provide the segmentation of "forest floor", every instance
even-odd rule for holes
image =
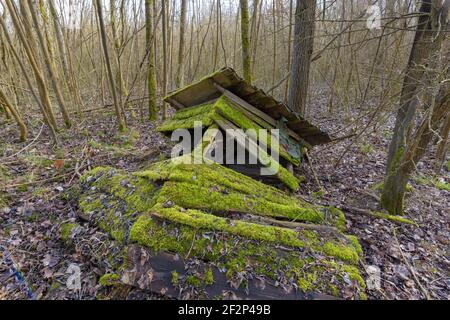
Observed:
[[[98,113],[86,115],[73,129],[62,132],[60,144],[57,148],[53,147],[48,133],[40,121],[34,120],[29,123],[31,139],[26,143],[18,143],[14,124],[0,124],[0,299],[93,299],[103,290],[97,282],[102,270],[81,252],[76,252],[63,244],[59,238],[59,227],[61,223],[77,219],[77,203],[70,195],[83,171],[98,166],[111,166],[133,172],[171,154],[168,139],[155,132],[153,124],[139,120],[137,115],[130,112],[128,133],[119,135],[111,108]],[[309,165],[302,166],[302,173],[306,177],[298,196],[318,204],[329,204],[342,208],[348,219],[349,233],[358,236],[363,247],[365,256],[364,269],[380,268],[381,288],[368,291],[369,299],[450,299],[450,218],[449,162],[439,178],[433,175],[432,153],[426,156],[426,160],[418,164],[419,173],[412,179],[406,203],[406,216],[418,226],[401,225],[368,216],[355,209],[378,210],[379,185],[383,178],[387,148],[394,119],[388,119],[387,123],[376,127],[370,126],[366,135],[352,144],[336,168],[336,163],[352,140],[350,139],[315,149],[311,153],[313,166],[323,191],[319,188]],[[351,117],[331,117],[327,112],[327,93],[317,89],[310,102],[315,108],[314,122],[331,133],[347,127],[337,136],[346,136],[353,126]],[[73,263],[81,268],[82,291],[69,290],[65,285],[69,277],[68,268]],[[121,297],[133,299],[153,299],[152,295],[133,289]],[[364,117],[358,122],[358,129],[363,128],[369,117]],[[97,237],[97,230],[90,230],[90,237]],[[357,108],[352,117],[357,120]]]

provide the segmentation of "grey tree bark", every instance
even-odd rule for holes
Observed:
[[[289,90],[288,105],[292,110],[302,116],[304,116],[306,110],[307,96],[309,84],[309,80],[311,60],[314,46],[315,19],[316,5],[316,0],[297,0],[295,15],[295,21],[293,47],[291,66],[291,76]]]
[[[418,104],[417,98],[417,94],[420,87],[421,80],[425,74],[431,57],[439,51],[442,43],[446,36],[446,32],[442,32],[442,29],[446,24],[450,4],[450,0],[446,0],[442,6],[442,0],[423,0],[419,11],[421,14],[418,20],[416,32],[406,70],[399,104],[400,106],[397,114],[393,137],[389,147],[385,181],[381,201],[381,205],[392,214],[403,214],[403,201],[406,185],[409,175],[405,168],[404,162],[409,158],[407,151],[410,143],[410,133],[413,126]]]

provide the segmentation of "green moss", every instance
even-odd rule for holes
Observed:
[[[371,188],[372,190],[381,192],[383,190],[384,186],[384,181],[377,183],[371,186]],[[409,182],[406,186],[406,192],[412,192],[413,190],[413,188]]]
[[[186,243],[183,249],[181,243],[171,244],[167,243],[169,240],[164,236],[164,232],[159,232],[158,228],[154,221],[154,217],[168,221],[176,224],[190,227],[193,232],[197,230],[222,232],[248,239],[278,244],[290,247],[303,248],[310,248],[345,261],[352,263],[358,264],[360,247],[354,248],[354,237],[351,241],[348,239],[336,239],[330,240],[322,245],[317,233],[311,230],[297,231],[290,229],[263,225],[237,220],[232,220],[204,213],[200,211],[183,209],[179,207],[165,208],[155,206],[152,210],[152,214],[148,215],[142,215],[131,229],[130,235],[130,239],[157,251],[167,249],[174,249],[173,245],[177,246],[174,251],[185,250],[189,243]],[[162,239],[157,239],[157,236],[162,236]]]
[[[359,242],[357,237],[352,235],[347,235],[346,237],[349,242],[355,249],[357,254],[361,257],[363,256],[363,252],[362,247]]]
[[[436,178],[432,179],[433,178],[421,177],[417,177],[413,179],[416,183],[420,185],[424,185],[434,187],[439,190],[450,191],[450,184],[440,180]]]
[[[435,180],[434,182],[434,186],[438,189],[441,190],[450,191],[450,184],[439,180]]]
[[[186,277],[186,284],[197,288],[201,286],[202,283],[201,279],[196,276],[191,275]]]
[[[114,286],[120,283],[120,276],[116,274],[106,274],[99,278],[99,284],[104,287]]]
[[[365,154],[369,154],[373,152],[374,150],[373,146],[370,144],[361,144],[360,147],[361,152]]]
[[[241,129],[246,130],[254,129],[256,133],[256,137],[259,141],[260,137],[261,139],[259,129],[268,129],[261,126],[239,111],[239,107],[234,104],[231,100],[224,96],[220,97],[214,106],[219,114],[235,124],[235,125]],[[300,164],[300,159],[296,159],[289,155],[289,154],[283,146],[279,145],[272,145],[272,140],[268,135],[266,143],[268,148],[277,149],[281,157],[289,161],[297,166]],[[218,117],[213,116],[214,120]]]
[[[171,132],[177,129],[193,129],[198,121],[204,128],[208,127],[213,124],[213,121],[210,114],[214,113],[214,110],[209,112],[192,117],[191,118],[178,120],[174,119],[167,120],[167,121],[157,128],[157,131],[162,132]]]
[[[175,287],[178,286],[180,279],[179,274],[175,271],[174,270],[171,274],[171,282]]]
[[[82,183],[90,185],[90,192],[84,194],[80,197],[79,206],[88,218],[97,222],[100,227],[105,231],[109,232],[116,241],[125,242],[129,226],[136,218],[136,216],[150,209],[155,203],[154,193],[156,189],[154,184],[147,179],[140,178],[135,176],[127,175],[122,171],[106,167],[100,167],[84,174],[81,178]],[[89,193],[96,194],[103,194],[103,197],[91,197]],[[91,180],[90,184],[87,180]]]
[[[327,220],[321,210],[286,194],[281,191],[217,164],[204,165],[180,164],[168,161],[153,165],[146,171],[135,173],[136,176],[149,179],[155,182],[167,181],[159,192],[157,202],[172,201],[182,207],[217,212],[236,211],[268,216],[287,218],[296,221],[306,221],[321,223]],[[330,219],[329,223],[333,224],[334,220]],[[192,198],[192,194],[197,195]]]
[[[342,231],[346,230],[347,226],[346,228],[347,223],[344,212],[334,207],[328,206],[330,207],[323,207],[322,210],[324,213],[325,220],[329,221],[333,221],[333,225],[335,225],[338,229]]]
[[[207,102],[199,105],[183,109],[176,111],[172,117],[173,120],[183,120],[202,115],[210,113],[212,108],[214,107],[215,101],[210,101],[212,102]]]
[[[208,269],[205,273],[204,278],[204,283],[207,285],[213,285],[215,281],[214,282],[214,277],[212,269]]]
[[[399,223],[412,225],[416,225],[417,227],[417,223],[411,220],[401,216],[395,215],[391,215],[386,213],[380,212],[372,212],[371,214],[376,217],[381,219],[385,219],[394,222]]]
[[[314,290],[316,282],[317,282],[317,273],[313,272],[311,273],[306,273],[306,275],[304,277],[297,280],[297,283],[300,289],[304,292],[309,292],[313,290]]]
[[[65,223],[60,226],[60,236],[63,241],[67,241],[66,242],[71,240],[73,231],[75,228],[79,227],[79,225],[75,223]]]
[[[355,249],[354,247],[351,247],[347,245],[338,244],[331,242],[326,242],[323,247],[323,252],[324,252],[330,256],[332,256],[340,259],[344,261],[346,261],[357,264],[359,260],[358,254]]]
[[[288,278],[294,278],[305,291],[320,288],[324,292],[328,292],[328,281],[325,275],[336,274],[342,278],[350,271],[354,271],[359,269],[345,269],[346,264],[335,262],[334,257],[325,256],[319,261],[313,259],[309,260],[304,258],[298,249],[283,251],[275,249],[276,243],[271,244],[267,241],[256,241],[227,232],[212,233],[208,230],[196,229],[186,225],[157,221],[150,216],[144,215],[136,222],[131,231],[130,239],[153,250],[175,252],[183,256],[189,255],[205,261],[211,261],[220,268],[224,268],[228,279],[233,278],[236,273],[245,273],[251,268],[258,274],[265,276],[276,281],[281,271]],[[209,285],[211,281],[212,271],[206,271],[203,277],[194,277],[189,279],[189,284],[197,287],[203,284]],[[319,241],[313,231],[307,230],[305,234],[305,241],[312,245],[307,249],[324,253],[320,248],[317,242],[313,245],[314,241]],[[344,249],[337,245],[332,249]],[[321,268],[316,266],[324,263]],[[233,220],[230,225],[236,224]],[[302,270],[308,270],[307,274]]]

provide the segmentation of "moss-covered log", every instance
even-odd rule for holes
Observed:
[[[356,238],[344,234],[345,218],[338,209],[313,206],[271,187],[216,164],[206,165],[188,165],[168,161],[155,164],[146,170],[130,174],[111,168],[98,168],[85,174],[82,179],[83,191],[80,198],[80,206],[86,219],[110,234],[113,238],[126,247],[132,245],[149,251],[151,256],[172,255],[180,259],[200,261],[206,270],[213,270],[208,274],[180,274],[183,286],[189,285],[211,298],[210,292],[204,290],[212,280],[210,276],[221,274],[220,279],[226,279],[227,286],[237,289],[248,286],[251,279],[261,279],[301,293],[319,293],[341,297],[341,291],[351,282],[355,298],[363,298],[365,284],[358,271],[358,264],[362,251]],[[295,229],[269,224],[276,220],[328,225],[333,227],[312,229],[299,227]],[[266,217],[271,219],[236,220],[236,214]],[[177,287],[178,280],[171,285]],[[125,266],[121,270],[130,270]]]

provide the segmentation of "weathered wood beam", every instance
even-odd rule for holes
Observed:
[[[185,106],[181,103],[174,99],[170,97],[168,98],[166,98],[165,101],[174,106],[177,110],[181,109],[185,109],[187,107]]]
[[[175,271],[180,282],[189,275],[189,270],[183,258],[169,253],[163,253],[155,254],[150,251],[135,245],[131,245],[128,250],[128,262],[131,267],[123,272],[121,279],[125,284],[137,287],[141,289],[163,295],[167,297],[178,299],[187,299],[198,298],[189,290],[180,290],[174,282],[173,275]],[[247,286],[242,285],[237,288],[232,285],[228,280],[225,272],[221,272],[217,267],[211,266],[203,262],[198,262],[192,271],[203,272],[207,270],[211,270],[215,282],[208,285],[202,285],[202,291],[206,294],[206,298],[211,299],[217,297],[224,299],[277,300],[281,299],[288,300],[337,299],[323,294],[305,294],[298,291],[293,287],[285,288],[276,285],[272,280],[260,278],[248,279]]]

